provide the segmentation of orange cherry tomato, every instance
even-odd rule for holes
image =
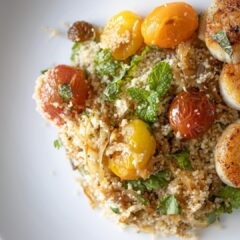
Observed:
[[[163,5],[156,8],[146,17],[142,25],[142,33],[144,40],[147,45],[156,45],[161,48],[174,48],[180,43],[187,40],[192,36],[194,32],[198,27],[198,16],[197,12],[193,9],[191,5],[181,2],[176,2]]]
[[[175,132],[179,132],[183,138],[190,139],[197,138],[201,136],[211,127],[214,122],[216,113],[215,110],[215,105],[212,103],[204,92],[190,91],[192,92],[183,92],[177,95],[174,99],[170,107],[169,114],[169,120],[172,127]]]
[[[64,116],[71,116],[75,113],[79,113],[84,109],[85,103],[88,97],[89,93],[89,88],[87,83],[85,79],[84,71],[78,68],[64,65],[59,65],[50,70],[43,76],[42,81],[38,90],[39,99],[41,103],[41,109],[48,119],[53,121],[57,125],[62,125],[64,122]]]

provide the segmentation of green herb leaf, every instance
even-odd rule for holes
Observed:
[[[55,139],[57,140],[54,140],[53,144],[55,148],[59,150],[62,146],[62,143],[60,139]]]
[[[110,207],[112,211],[116,214],[120,214],[120,212],[119,208],[115,207]]]
[[[77,42],[72,46],[72,53],[70,59],[73,63],[74,62],[76,61],[76,57],[79,53],[81,47],[81,43]]]
[[[165,187],[168,185],[168,181],[166,180],[167,172],[168,171],[161,171],[157,173],[152,175],[147,179],[132,180],[124,182],[125,184],[125,188],[127,188],[127,184],[129,184],[133,187],[131,188],[136,191],[140,191],[142,193],[147,190],[149,191],[153,190],[157,190],[161,188]]]
[[[62,84],[60,85],[59,86],[58,91],[59,95],[63,100],[64,98],[64,101],[68,102],[72,97],[73,96],[71,88],[71,85],[69,84]]]
[[[219,219],[220,215],[224,213],[232,213],[230,212],[229,212],[229,208],[225,208],[227,207],[223,204],[221,206],[210,213],[209,213],[206,215],[207,219],[209,225],[213,223],[218,219]]]
[[[225,52],[231,57],[233,53],[233,50],[231,44],[225,31],[223,30],[221,30],[217,32],[213,35],[212,34],[212,39],[218,42],[218,43]]]
[[[143,183],[147,189],[147,190],[151,191],[152,190],[157,190],[159,189],[167,186],[169,182],[166,180],[166,176],[167,172],[166,171],[162,171],[154,175],[151,175],[149,179],[145,180]]]
[[[171,66],[166,62],[160,62],[154,66],[151,72],[148,77],[148,82],[150,86],[150,89],[157,92],[160,97],[164,96],[170,88],[173,77]]]
[[[165,215],[174,215],[179,214],[181,213],[181,209],[179,204],[175,196],[171,195],[168,195],[163,198],[163,199],[159,204],[158,209],[160,213],[160,214]]]
[[[43,70],[40,71],[41,74],[45,74],[49,69],[45,69]]]
[[[149,205],[150,201],[149,203],[149,200],[138,194],[135,195],[135,196],[137,200],[143,204],[144,205]]]
[[[152,91],[147,91],[143,89],[137,88],[132,87],[127,90],[129,95],[135,100],[139,102],[139,103],[136,109],[136,114],[143,120],[147,122],[155,122],[157,119],[158,108],[159,100],[158,95],[156,92]]]
[[[228,200],[231,205],[232,208],[240,208],[240,189],[234,188],[229,186],[225,186],[221,188],[217,195],[217,197],[218,197],[224,200]]]
[[[175,153],[170,155],[172,157],[176,160],[178,165],[180,169],[185,170],[191,170],[189,171],[193,170],[192,165],[190,159],[190,154],[188,150],[186,148],[185,150],[179,151]]]
[[[97,74],[100,76],[109,76],[114,77],[118,75],[118,70],[120,67],[120,62],[117,61],[113,59],[111,51],[108,49],[101,49],[97,54],[95,58],[96,70]]]

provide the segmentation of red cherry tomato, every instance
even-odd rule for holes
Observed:
[[[215,119],[215,105],[212,103],[204,92],[190,91],[192,92],[183,92],[177,95],[174,99],[170,107],[169,114],[169,120],[172,127],[175,132],[179,132],[183,138],[190,139],[197,138],[203,135],[212,125]]]
[[[49,70],[45,75],[38,91],[39,99],[41,102],[42,110],[49,120],[54,121],[56,125],[62,125],[64,122],[64,116],[71,116],[75,113],[79,113],[84,109],[85,103],[88,97],[89,92],[89,88],[84,75],[84,71],[78,68],[64,65],[58,65],[53,69]]]

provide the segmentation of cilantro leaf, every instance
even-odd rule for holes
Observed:
[[[154,122],[157,120],[157,116],[159,100],[158,95],[156,92],[152,91],[148,91],[143,89],[137,88],[132,87],[127,90],[129,95],[135,100],[139,103],[136,110],[136,114],[143,120],[147,122]]]
[[[189,158],[190,158],[190,154],[188,150],[186,148],[185,150],[179,151],[175,153],[170,155],[170,157],[172,157],[176,160],[178,165],[180,169],[185,170],[193,170],[191,162]]]
[[[120,214],[120,212],[119,208],[115,207],[110,207],[111,210],[116,214]]]
[[[66,83],[67,84],[63,84],[59,85],[58,91],[59,95],[62,99],[67,102],[72,98],[73,94],[71,89],[71,85]]]
[[[72,53],[70,59],[73,63],[74,62],[76,61],[76,56],[78,55],[81,45],[81,43],[77,42],[72,46]]]
[[[53,144],[55,148],[59,150],[62,146],[62,143],[60,139],[55,139],[57,140],[54,140]]]
[[[217,196],[218,197],[224,200],[228,200],[232,208],[240,208],[240,189],[235,188],[228,186],[223,186],[218,193]]]
[[[155,65],[152,70],[148,77],[148,82],[150,86],[150,89],[157,92],[160,98],[166,94],[170,87],[173,77],[172,71],[170,66],[169,63],[162,61]]]
[[[160,214],[165,215],[172,215],[179,214],[181,213],[181,209],[179,204],[177,200],[174,195],[166,195],[159,204],[158,209],[160,213]]]
[[[218,31],[214,34],[212,35],[212,39],[218,42],[218,43],[225,52],[231,57],[233,53],[233,50],[231,44],[225,31],[224,30],[220,30]]]

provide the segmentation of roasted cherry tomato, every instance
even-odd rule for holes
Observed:
[[[153,10],[145,19],[142,25],[142,34],[144,38],[145,43],[149,45],[156,45],[161,48],[174,48],[180,43],[190,38],[198,26],[198,15],[196,11],[189,4],[180,2],[171,3],[160,6]]]
[[[192,91],[190,92],[182,92],[175,97],[170,107],[169,114],[169,120],[174,131],[180,133],[183,138],[190,139],[197,138],[203,135],[212,125],[215,119],[215,105],[212,103],[204,92]]]
[[[136,53],[137,50],[142,46],[143,42],[143,38],[141,32],[141,27],[142,21],[141,17],[130,11],[123,11],[109,19],[105,27],[101,36],[101,43],[104,48],[108,48],[112,51],[113,57],[119,60],[124,60]]]
[[[86,101],[88,97],[89,91],[88,85],[85,79],[84,71],[78,68],[64,65],[59,65],[54,68],[47,71],[44,75],[39,78],[40,82],[37,88],[37,92],[40,109],[48,119],[53,121],[57,125],[62,125],[64,122],[64,116],[71,116],[75,113],[78,113],[82,111],[85,105],[85,101]]]
[[[109,167],[113,173],[115,173],[119,177],[124,180],[132,180],[137,179],[141,177],[141,172],[147,169],[148,164],[151,158],[155,151],[156,147],[156,142],[152,134],[150,133],[148,125],[141,120],[136,119],[131,121],[128,125],[126,125],[122,131],[124,136],[123,137],[124,144],[128,145],[127,146],[127,150],[123,151],[124,152],[119,152],[109,159]]]

